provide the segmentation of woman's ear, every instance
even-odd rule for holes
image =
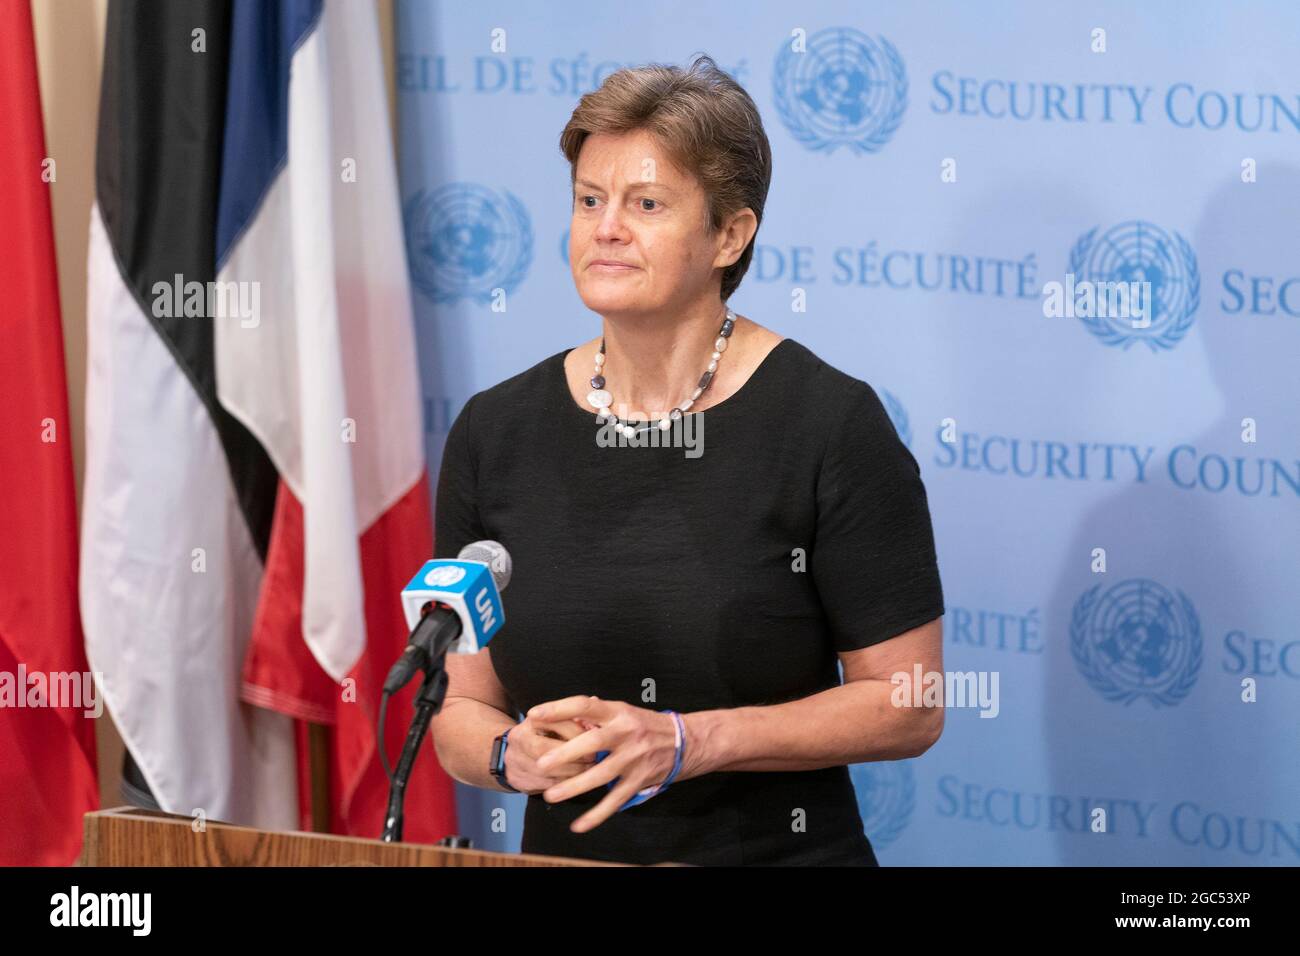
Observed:
[[[731,214],[723,224],[722,232],[724,237],[719,253],[714,263],[714,267],[727,267],[735,263],[741,256],[756,232],[758,223],[755,213],[749,207],[745,207]]]

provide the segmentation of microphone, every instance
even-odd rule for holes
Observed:
[[[499,542],[484,540],[465,545],[455,560],[439,559],[427,561],[402,592],[401,598],[407,623],[412,629],[406,648],[390,671],[383,688],[385,694],[395,694],[421,671],[426,672],[448,653],[475,653],[489,642],[505,622],[500,593],[509,584],[513,564],[508,552]]]
[[[381,840],[387,843],[402,839],[404,795],[411,771],[433,715],[440,711],[449,682],[443,665],[446,653],[475,653],[495,635],[505,621],[499,593],[509,582],[513,564],[506,549],[496,541],[478,541],[463,547],[456,560],[428,560],[400,595],[408,625],[413,628],[407,647],[385,680],[377,729],[379,755],[392,785]],[[419,670],[426,677],[414,700],[415,712],[395,773],[388,768],[383,727],[388,698],[410,681]]]

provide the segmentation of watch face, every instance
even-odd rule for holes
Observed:
[[[491,772],[495,775],[498,775],[504,771],[503,762],[503,741],[501,737],[497,737],[494,741],[490,767]]]

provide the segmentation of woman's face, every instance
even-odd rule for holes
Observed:
[[[576,288],[586,306],[601,315],[676,312],[709,290],[715,268],[735,262],[749,239],[728,236],[733,230],[708,231],[707,197],[697,179],[675,167],[651,133],[639,130],[621,134],[593,134],[585,140],[576,165],[569,256]]]

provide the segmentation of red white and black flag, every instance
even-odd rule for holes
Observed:
[[[369,4],[304,0],[224,3],[171,0],[109,5],[97,164],[97,203],[91,226],[87,457],[81,578],[87,645],[94,668],[103,672],[108,703],[153,795],[164,809],[271,827],[306,825],[303,720],[331,727],[333,830],[370,836],[380,833],[388,787],[374,746],[379,686],[406,642],[398,591],[432,550],[413,327],[375,10]],[[408,791],[409,840],[433,840],[455,829],[453,787],[429,748]],[[389,709],[388,750],[400,750],[412,688]]]

